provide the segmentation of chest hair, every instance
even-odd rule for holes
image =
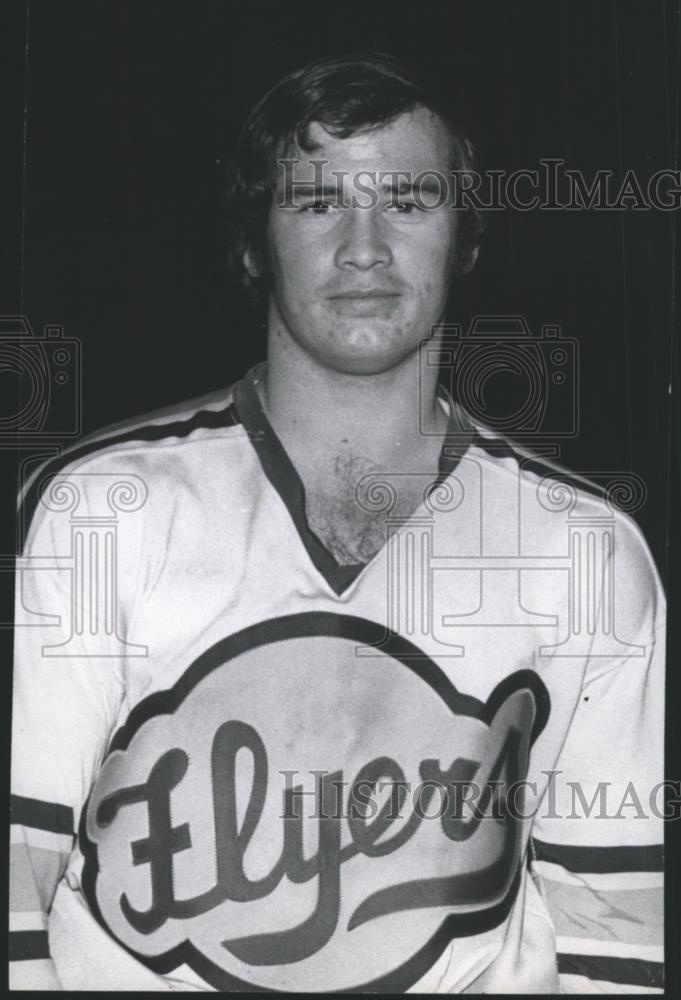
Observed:
[[[422,501],[423,482],[420,477],[397,477],[403,481],[393,509],[373,511],[365,496],[367,483],[363,478],[371,474],[371,482],[381,482],[381,468],[370,460],[353,456],[336,456],[332,469],[321,475],[317,474],[311,483],[306,484],[306,513],[309,526],[340,565],[349,565],[368,562],[385,544],[387,535],[387,518],[405,518],[410,516]],[[394,485],[396,476],[385,476]]]

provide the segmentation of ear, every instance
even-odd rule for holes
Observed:
[[[260,278],[262,274],[262,269],[260,255],[249,248],[244,253],[242,259],[243,264],[247,272],[252,279]]]
[[[479,245],[473,249],[463,261],[459,263],[458,272],[459,275],[466,275],[471,273],[478,259],[479,253]]]

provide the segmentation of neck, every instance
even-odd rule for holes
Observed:
[[[368,375],[346,374],[321,366],[289,339],[269,336],[268,364],[261,388],[261,397],[270,422],[295,465],[300,468],[318,464],[326,456],[352,455],[362,457],[382,467],[401,469],[423,461],[430,463],[439,455],[439,442],[431,434],[446,431],[446,415],[436,399],[437,369],[434,365],[420,371],[418,350],[389,371]],[[431,432],[424,438],[424,430]]]

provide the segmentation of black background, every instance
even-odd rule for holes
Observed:
[[[358,48],[388,50],[422,68],[459,108],[486,169],[534,168],[541,158],[558,157],[590,177],[599,169],[613,170],[616,179],[632,168],[644,184],[656,170],[678,166],[678,79],[679,5],[674,2],[434,2],[418,5],[295,4],[125,0],[98,2],[33,0],[17,7],[8,71],[9,118],[4,213],[3,273],[9,280],[0,312],[26,314],[36,332],[51,322],[82,344],[83,431],[229,384],[264,353],[263,335],[221,262],[220,168],[251,105],[281,74],[318,55]],[[671,395],[674,293],[673,252],[678,213],[653,211],[598,212],[509,211],[493,214],[475,273],[455,290],[449,319],[467,325],[474,314],[523,313],[534,331],[551,322],[580,343],[581,433],[562,445],[561,461],[577,471],[635,472],[647,484],[648,500],[636,514],[666,584],[671,582],[667,548],[668,525],[678,481],[670,478],[669,455],[679,445]]]

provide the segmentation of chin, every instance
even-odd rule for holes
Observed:
[[[349,374],[367,375],[380,374],[397,366],[418,349],[419,341],[402,328],[395,329],[395,324],[382,323],[365,327],[336,331],[327,343],[327,349],[319,360],[335,370]]]
[[[379,375],[394,368],[396,363],[382,363],[377,360],[361,358],[352,358],[350,359],[345,359],[330,363],[328,367],[342,374],[357,376],[366,376]]]
[[[345,351],[327,355],[322,360],[327,367],[344,374],[353,375],[379,375],[399,366],[413,351],[403,350],[396,352],[386,352],[385,348],[373,350],[359,349],[352,351]]]

